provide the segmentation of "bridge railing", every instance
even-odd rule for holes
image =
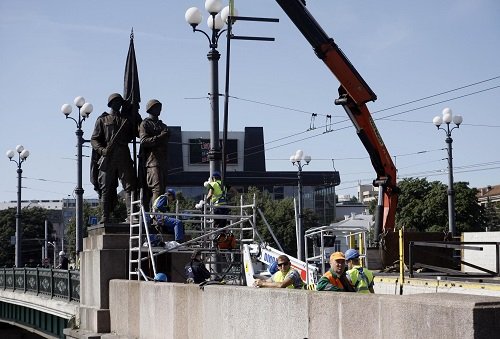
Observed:
[[[38,295],[78,302],[80,301],[80,271],[42,268],[0,268],[0,287],[4,290],[10,290],[24,293],[29,292]]]

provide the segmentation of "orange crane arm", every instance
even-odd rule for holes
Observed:
[[[372,183],[379,188],[378,204],[375,214],[375,227],[377,240],[381,231],[387,231],[395,228],[395,218],[397,203],[397,196],[398,190],[396,182],[396,168],[366,105],[370,101],[375,101],[377,97],[341,50],[335,43],[333,39],[328,36],[306,8],[304,0],[276,0],[280,6],[312,46],[317,56],[321,59],[340,82],[339,97],[334,104],[342,105],[356,129],[357,134],[369,154],[373,166],[378,177]]]

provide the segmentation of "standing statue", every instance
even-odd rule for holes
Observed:
[[[110,214],[116,206],[117,201],[116,194],[119,179],[125,192],[125,201],[127,208],[127,214],[130,215],[131,194],[136,190],[137,180],[128,143],[138,135],[137,125],[133,125],[130,118],[123,114],[121,110],[124,100],[121,95],[117,93],[112,93],[108,99],[108,106],[110,110],[109,114],[102,114],[96,121],[95,127],[91,139],[91,144],[93,149],[99,156],[97,163],[98,169],[98,176],[97,180],[100,193],[100,201],[102,212],[100,223],[110,222]]]
[[[162,122],[159,118],[162,108],[162,103],[156,99],[152,99],[147,102],[146,110],[149,116],[143,120],[139,127],[140,149],[139,153],[141,161],[140,167],[144,170],[146,179],[142,186],[143,190],[143,205],[146,210],[149,210],[150,202],[156,200],[160,195],[164,194],[167,184],[167,177],[168,173],[167,158],[169,131],[166,124]]]

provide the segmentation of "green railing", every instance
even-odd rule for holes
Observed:
[[[38,295],[78,302],[80,301],[80,271],[39,268],[0,268],[0,289],[16,291],[25,293],[28,292]]]

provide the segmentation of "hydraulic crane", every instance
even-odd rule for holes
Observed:
[[[339,96],[334,103],[343,107],[356,129],[357,134],[367,151],[369,155],[377,176],[372,185],[379,187],[378,203],[375,213],[375,240],[378,241],[379,237],[395,227],[395,219],[398,189],[396,182],[396,168],[366,105],[370,101],[375,101],[377,97],[332,38],[328,36],[307,9],[304,0],[275,0],[311,45],[317,56],[321,59],[340,82]]]

